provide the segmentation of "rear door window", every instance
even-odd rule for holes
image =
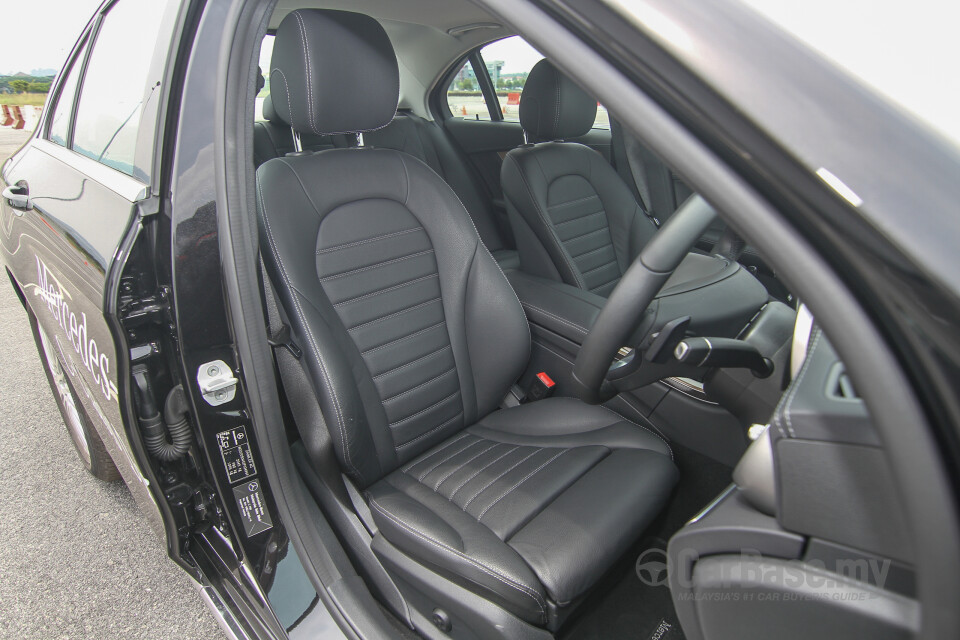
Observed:
[[[495,89],[503,121],[519,122],[519,100],[529,72],[544,56],[517,35],[485,45],[481,50],[480,54]]]
[[[167,3],[160,1],[120,0],[107,13],[100,27],[89,58],[80,94],[74,128],[73,147],[75,151],[126,174],[133,176],[137,137],[142,113],[147,100],[157,100],[158,83],[148,87],[148,74],[155,47],[155,40]]]
[[[265,120],[263,113],[263,103],[265,98],[270,95],[270,67],[275,36],[268,34],[262,40],[258,65],[264,79],[264,85],[256,97],[255,119],[259,120]]]
[[[473,65],[468,59],[453,77],[447,91],[447,102],[452,116],[480,120],[498,119],[508,122],[519,122],[519,102],[528,75],[535,64],[545,57],[519,36],[512,36],[483,46],[478,53],[483,64],[485,73],[494,89],[498,104],[487,104]],[[594,128],[609,129],[609,117],[605,108],[599,104]]]
[[[68,146],[69,127],[80,74],[82,70],[82,65],[86,50],[85,44],[78,52],[69,68],[64,72],[55,105],[52,112],[48,134],[49,140],[64,147]]]
[[[460,117],[474,120],[492,120],[489,108],[482,93],[474,68],[468,59],[460,68],[453,78],[447,92],[447,101],[451,114],[455,117]]]

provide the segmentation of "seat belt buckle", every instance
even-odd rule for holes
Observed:
[[[551,396],[556,388],[556,383],[550,378],[546,372],[539,372],[533,379],[528,387],[523,399],[520,400],[521,404],[537,401]]]

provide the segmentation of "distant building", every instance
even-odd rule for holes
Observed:
[[[475,90],[479,89],[474,71],[471,64],[465,64],[458,72],[454,78],[453,86],[465,90]],[[485,63],[488,73],[495,87],[497,86],[504,63],[503,61],[498,60]]]

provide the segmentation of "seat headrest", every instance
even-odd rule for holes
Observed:
[[[287,14],[277,29],[270,70],[271,93],[276,114],[300,133],[317,135],[371,131],[387,125],[395,114],[399,97],[399,72],[394,50],[384,29],[375,19],[365,15],[343,11],[312,9],[298,9]]]
[[[273,103],[272,97],[269,95],[263,100],[262,109],[263,117],[268,121],[278,124],[287,124],[278,115]]]
[[[256,90],[256,95],[262,90],[265,85],[265,79],[261,68],[258,65],[257,69]]]
[[[520,97],[519,116],[521,125],[531,142],[536,142],[578,137],[587,133],[596,119],[597,102],[544,58],[534,66],[528,75]]]

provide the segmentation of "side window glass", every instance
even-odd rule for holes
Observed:
[[[609,114],[606,107],[598,103],[596,118],[592,128],[605,129],[610,130]]]
[[[490,112],[483,96],[471,62],[467,60],[453,78],[447,92],[448,105],[453,116],[474,120],[490,120]]]
[[[142,111],[146,100],[155,99],[155,86],[149,87],[148,72],[155,46],[156,30],[160,25],[166,2],[143,0],[119,0],[105,17],[93,46],[81,91],[75,123],[73,150],[129,175],[133,175],[137,135]]]
[[[262,41],[258,64],[264,79],[264,85],[256,97],[255,119],[259,120],[265,120],[262,109],[264,100],[270,93],[270,67],[275,36],[267,34]]]
[[[53,142],[62,146],[67,146],[67,142],[73,104],[84,56],[86,52],[85,44],[77,54],[68,70],[64,74],[54,108],[52,112],[48,134],[48,139]]]
[[[528,43],[518,36],[512,36],[484,46],[480,52],[497,94],[504,121],[519,122],[519,100],[528,74],[535,64],[544,57]]]

